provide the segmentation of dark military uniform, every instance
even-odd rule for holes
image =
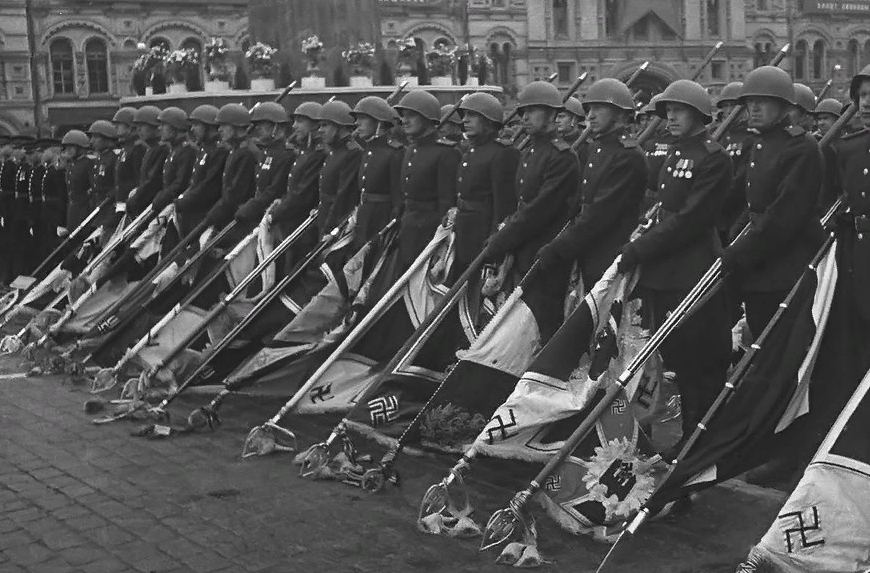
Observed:
[[[405,150],[401,173],[401,184],[403,204],[399,236],[399,262],[400,270],[407,269],[431,240],[443,217],[455,203],[455,188],[460,156],[455,143],[441,138],[434,132],[413,141]]]
[[[521,277],[530,269],[540,248],[552,240],[570,218],[570,209],[580,182],[580,168],[577,157],[568,144],[558,138],[554,130],[533,137],[530,145],[523,150],[516,176],[516,190],[519,201],[517,211],[509,218],[504,227],[487,241],[488,259],[496,261],[511,252],[514,256],[514,272]],[[535,292],[526,297],[538,320],[543,341],[549,339],[561,323],[568,273],[566,267],[537,275]]]
[[[182,233],[186,235],[192,231],[196,225],[208,212],[221,197],[221,185],[223,173],[229,151],[228,147],[212,142],[205,142],[198,151],[189,186],[184,192],[175,199],[176,208],[180,218]]]
[[[45,167],[41,186],[42,220],[40,232],[42,237],[42,249],[41,258],[45,259],[62,240],[57,235],[57,228],[65,226],[65,216],[67,197],[65,175],[63,170],[52,164]],[[70,232],[75,230],[70,228]]]
[[[20,275],[27,274],[30,264],[31,254],[29,246],[32,242],[29,232],[30,228],[30,198],[29,193],[32,167],[29,162],[29,158],[25,157],[20,163],[16,175],[12,219],[12,235],[15,248],[12,253],[13,267],[13,275]]]
[[[208,226],[212,226],[218,229],[222,228],[232,221],[237,208],[247,200],[254,196],[256,189],[256,180],[257,158],[245,142],[236,145],[230,149],[222,175],[221,186],[221,197],[208,212],[205,218]]]
[[[361,193],[354,238],[355,251],[376,235],[393,218],[399,217],[402,202],[400,177],[403,151],[401,144],[390,140],[384,135],[370,139],[363,144],[364,153],[358,174],[358,183]]]
[[[720,255],[722,250],[716,226],[717,216],[731,186],[732,166],[726,150],[703,133],[680,139],[672,144],[659,175],[657,189],[661,204],[655,226],[623,249],[623,258],[641,265],[639,284],[642,290],[644,311],[653,329],[658,329],[672,310],[680,303]],[[661,348],[666,367],[675,372],[681,396],[683,433],[687,437],[704,414],[722,386],[730,360],[731,346],[729,315],[724,294],[720,291],[695,312],[665,340]]]
[[[817,213],[820,218],[824,216],[830,208],[836,201],[838,194],[842,191],[839,187],[839,178],[837,160],[837,148],[841,142],[839,138],[835,138],[827,144],[819,147],[822,154],[824,171],[822,187],[819,199],[819,204],[817,209]],[[817,133],[813,136],[820,142],[821,136]]]
[[[29,176],[28,195],[28,240],[30,244],[26,245],[26,254],[29,259],[25,265],[29,273],[37,268],[42,259],[41,255],[42,251],[43,234],[41,230],[43,218],[43,192],[42,187],[46,170],[41,161],[32,165]]]
[[[668,154],[669,146],[676,140],[666,128],[665,130],[656,134],[643,144],[643,148],[646,158],[648,173],[648,186],[640,210],[642,215],[654,205],[658,200],[657,183],[659,174]]]
[[[162,180],[162,187],[152,201],[152,206],[155,212],[159,213],[169,205],[185,191],[189,186],[197,155],[196,147],[186,141],[174,142],[170,147],[163,165]]]
[[[463,154],[457,177],[457,211],[454,224],[455,238],[455,258],[452,275],[459,276],[480,253],[488,237],[497,231],[499,225],[515,212],[517,203],[515,188],[519,154],[517,150],[497,139],[494,134],[489,137],[470,140],[470,148]]]
[[[91,179],[93,172],[93,159],[83,155],[71,161],[67,167],[66,178],[67,202],[65,227],[72,233],[91,212],[89,196],[91,187]]]
[[[352,138],[348,137],[336,143],[336,147],[330,149],[321,169],[319,181],[319,200],[317,222],[318,233],[322,236],[328,233],[346,217],[359,202],[360,190],[358,183],[358,176],[363,150]]]
[[[0,254],[0,282],[7,283],[13,281],[11,256],[12,252],[12,220],[15,179],[17,172],[17,162],[12,156],[6,156],[0,163],[0,240],[2,244]]]
[[[732,229],[731,237],[736,237],[748,221],[749,231],[724,251],[723,268],[736,274],[750,329],[756,337],[760,334],[822,243],[823,234],[816,212],[822,173],[821,158],[816,141],[801,128],[790,125],[785,121],[758,136],[752,147],[746,174],[745,193],[749,207]]]
[[[574,222],[553,241],[546,249],[553,249],[565,263],[577,260],[585,283],[589,288],[598,281],[611,264],[638,224],[638,213],[647,183],[647,169],[643,154],[636,141],[627,134],[627,129],[618,129],[595,138],[590,146],[587,161],[583,168],[580,189],[581,210]]]
[[[93,165],[93,172],[91,177],[92,187],[89,206],[93,211],[105,198],[113,197],[115,193],[116,173],[118,153],[112,149],[106,149],[95,158]],[[94,222],[98,225],[108,223],[114,218],[111,216],[113,209],[106,209],[102,212],[100,217]],[[114,229],[105,229],[106,232],[110,232]]]
[[[732,162],[734,176],[733,181],[719,215],[717,225],[723,245],[728,243],[731,228],[744,210],[746,204],[745,187],[746,172],[748,161],[757,131],[748,128],[745,120],[735,121],[723,137],[721,143]]]
[[[268,208],[274,200],[280,198],[286,189],[288,177],[296,155],[293,150],[287,148],[281,140],[265,148],[265,154],[258,167],[256,175],[256,195],[240,206],[235,215],[236,219],[243,222],[248,226],[259,223]]]
[[[115,227],[120,222],[125,205],[131,192],[139,184],[142,163],[147,147],[143,142],[135,138],[131,138],[120,147],[115,167],[115,179],[114,196],[116,213],[103,224],[109,227]]]
[[[156,139],[145,143],[146,147],[140,168],[138,185],[130,191],[126,201],[126,210],[132,216],[136,216],[144,211],[161,189],[163,182],[163,166],[169,151],[168,147],[164,145]]]

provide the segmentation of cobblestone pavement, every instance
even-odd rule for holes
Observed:
[[[454,460],[450,457],[422,457],[402,459],[404,487],[373,496],[339,483],[311,482],[299,479],[288,455],[242,461],[239,454],[247,430],[273,414],[279,404],[246,398],[230,399],[223,410],[225,425],[214,433],[184,436],[161,441],[130,437],[133,423],[121,422],[106,426],[93,426],[81,407],[89,395],[85,389],[57,376],[34,378],[0,377],[0,569],[3,573],[215,572],[490,572],[510,570],[494,564],[494,553],[477,553],[477,540],[459,541],[422,535],[414,529],[418,501],[428,485],[440,479]],[[692,512],[679,520],[650,523],[618,552],[610,572],[729,573],[770,523],[785,495],[732,482],[704,494]],[[541,518],[540,551],[551,562],[540,571],[593,571],[608,548],[587,539],[571,536]],[[506,466],[485,461],[473,474],[470,482],[480,521],[505,503],[524,481],[503,471]],[[291,423],[304,447],[325,436],[330,425],[326,420],[294,419]],[[178,420],[205,400],[199,395],[178,400]],[[0,374],[19,368],[13,358],[0,358]]]

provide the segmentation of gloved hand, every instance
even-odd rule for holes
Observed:
[[[67,236],[69,233],[68,229],[65,227],[58,226],[56,229],[56,233],[58,237],[62,238]]]
[[[723,273],[729,275],[737,275],[741,273],[742,269],[737,258],[735,250],[731,247],[725,249],[721,256],[721,264]]]
[[[242,224],[248,223],[252,223],[256,222],[257,217],[254,209],[247,205],[242,205],[236,212],[234,216],[235,220]],[[268,222],[271,223],[271,220]]]
[[[617,265],[617,271],[621,273],[626,273],[631,271],[640,264],[640,260],[636,251],[630,243],[623,246],[620,251],[620,259]]]
[[[504,248],[504,240],[502,232],[497,232],[488,238],[484,245],[484,262],[493,264],[502,262],[501,261],[507,253],[507,249]]]
[[[554,267],[565,262],[564,258],[563,258],[558,244],[554,241],[545,245],[538,251],[537,256],[541,269],[546,269]]]

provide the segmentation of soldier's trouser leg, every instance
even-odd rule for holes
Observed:
[[[785,299],[788,294],[787,290],[782,291],[762,292],[742,292],[742,298],[745,305],[747,322],[750,330],[754,338],[758,338],[764,330],[770,320],[776,312],[779,306]]]
[[[665,368],[674,372],[681,399],[683,439],[687,438],[702,418],[724,385],[727,370],[729,366],[731,348],[729,318],[726,295],[720,290],[691,315],[665,339],[661,347],[661,352]],[[673,309],[677,307],[688,292],[647,290],[644,294],[643,303],[650,313],[653,332],[659,328]]]

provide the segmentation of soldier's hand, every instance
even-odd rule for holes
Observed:
[[[64,227],[58,226],[56,229],[56,233],[58,237],[62,238],[67,236],[69,233],[68,229]]]
[[[724,250],[721,257],[721,262],[722,272],[727,275],[738,275],[742,270],[735,254],[734,249],[729,247]]]
[[[622,273],[628,273],[640,264],[639,256],[630,243],[622,247],[619,260],[617,264],[617,272]]]

